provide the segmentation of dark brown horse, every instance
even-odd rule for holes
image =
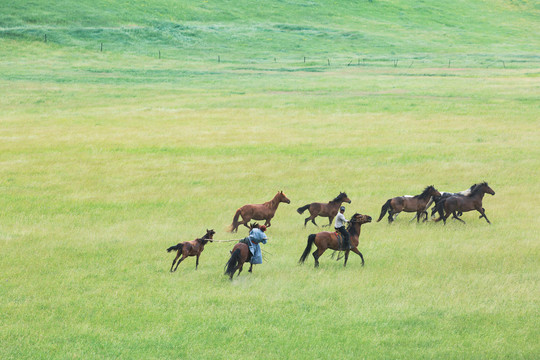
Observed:
[[[315,222],[315,218],[318,216],[325,217],[329,217],[329,225],[325,226],[330,226],[334,218],[337,214],[342,203],[344,202],[351,203],[351,201],[348,197],[346,193],[341,192],[335,199],[327,203],[321,203],[315,202],[304,206],[297,209],[297,213],[301,214],[307,209],[309,209],[310,215],[305,221],[304,226],[311,220],[314,225],[318,226]]]
[[[486,192],[495,196],[495,192],[488,186],[487,182],[484,182],[475,186],[469,195],[466,196],[458,195],[451,196],[438,203],[437,207],[440,217],[446,224],[446,219],[452,214],[454,218],[464,223],[466,222],[458,217],[458,212],[466,212],[476,210],[481,214],[480,218],[484,217],[489,224],[491,224],[486,215],[481,203]]]
[[[433,185],[432,185],[425,188],[421,194],[414,196],[402,196],[389,199],[382,207],[380,216],[377,222],[379,222],[388,211],[388,220],[390,224],[395,219],[394,216],[403,211],[406,212],[417,212],[417,223],[421,215],[425,210],[427,204],[433,196],[441,196],[440,192],[435,189]]]
[[[172,264],[170,271],[174,272],[182,261],[189,256],[196,256],[196,271],[199,263],[199,258],[203,250],[205,245],[209,242],[213,242],[212,238],[216,231],[207,229],[206,234],[201,238],[197,238],[194,240],[187,242],[178,243],[177,245],[169,247],[166,252],[170,252],[177,249],[177,254]],[[181,259],[177,262],[176,266],[173,271],[175,263],[181,255]]]
[[[232,280],[234,274],[238,269],[238,277],[243,270],[243,266],[245,262],[250,260],[252,255],[247,244],[241,240],[241,241],[236,244],[231,251],[231,256],[229,260],[225,266],[225,275],[229,275],[230,279]],[[250,232],[253,228],[257,228],[260,226],[256,223],[254,223],[249,225]],[[250,264],[249,272],[252,272],[253,264]]]
[[[285,195],[282,190],[275,195],[273,199],[262,204],[248,204],[243,206],[237,210],[233,219],[233,222],[229,228],[229,232],[236,232],[239,226],[243,225],[249,228],[247,224],[252,220],[265,220],[265,226],[270,228],[271,224],[270,221],[274,216],[279,204],[282,202],[289,204],[290,200]],[[239,216],[243,217],[241,221],[239,221]]]
[[[307,245],[298,263],[304,263],[311,250],[313,244],[315,244],[317,248],[312,254],[315,260],[315,267],[319,267],[319,262],[318,260],[327,249],[339,250],[338,234],[335,232],[321,232],[309,235]],[[369,216],[356,213],[350,218],[348,229],[350,236],[351,249],[349,250],[345,250],[345,259],[344,266],[346,266],[349,254],[350,251],[352,251],[360,256],[362,260],[362,267],[364,264],[364,257],[358,249],[360,232],[361,232],[361,224],[372,222],[372,218]]]

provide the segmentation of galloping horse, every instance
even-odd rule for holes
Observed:
[[[433,197],[431,201],[426,205],[426,212],[432,203],[436,203],[435,204],[432,209],[431,215],[432,219],[438,211],[438,206],[441,201],[451,196],[459,195],[463,196],[467,196],[471,194],[474,189],[479,185],[477,184],[473,184],[469,189],[459,192],[455,193],[445,192],[441,192],[441,196],[437,197]],[[460,216],[463,214],[460,212],[458,212],[458,216]],[[440,221],[441,219],[440,218],[435,221]],[[426,215],[426,219],[427,221],[427,217]]]
[[[343,202],[351,203],[351,201],[348,197],[346,193],[341,192],[335,199],[327,203],[321,203],[315,202],[304,206],[297,209],[297,213],[301,214],[307,209],[309,209],[310,215],[305,221],[304,226],[311,220],[312,223],[317,226],[314,219],[318,216],[325,217],[329,217],[329,225],[325,226],[330,226],[334,218],[337,214],[340,207]]]
[[[232,248],[231,252],[231,256],[225,266],[225,275],[229,275],[230,279],[232,280],[234,274],[238,269],[238,277],[243,270],[243,266],[245,262],[251,259],[252,255],[247,244],[241,240]],[[253,228],[257,228],[260,226],[256,223],[254,223],[249,225],[250,232]],[[249,272],[252,272],[253,264],[250,264]]]
[[[178,243],[177,245],[169,247],[166,252],[170,252],[177,249],[177,254],[173,262],[171,267],[170,272],[174,272],[182,261],[189,256],[196,256],[196,271],[199,263],[199,258],[203,250],[205,245],[209,242],[213,242],[212,238],[216,231],[207,229],[207,233],[201,238],[197,238],[194,240],[187,242]],[[174,265],[177,260],[182,254],[182,258],[177,262],[175,270],[173,270]]]
[[[290,200],[285,195],[282,190],[275,195],[273,199],[262,204],[248,204],[243,206],[237,210],[233,219],[233,222],[229,228],[229,232],[236,232],[239,226],[243,225],[249,228],[247,224],[252,220],[265,220],[265,226],[270,228],[271,224],[270,222],[274,215],[280,203],[283,202],[289,204]],[[238,221],[240,215],[243,220]]]
[[[311,250],[313,243],[318,247],[312,254],[315,260],[315,267],[319,267],[319,262],[318,260],[323,253],[328,249],[339,250],[338,234],[334,232],[320,232],[318,233],[309,235],[307,245],[302,255],[299,260],[299,263],[304,263]],[[362,260],[362,267],[364,264],[364,257],[358,249],[360,232],[361,232],[361,225],[372,221],[371,216],[356,213],[350,218],[348,229],[350,236],[351,249],[349,250],[345,250],[345,259],[344,266],[346,266],[349,254],[350,251],[352,251],[360,256]]]
[[[442,200],[437,206],[438,211],[440,216],[446,225],[446,219],[452,214],[458,220],[464,223],[466,222],[457,216],[457,212],[466,212],[476,210],[481,214],[480,218],[484,217],[489,224],[491,224],[486,215],[481,203],[486,192],[492,195],[496,194],[488,185],[486,181],[482,183],[477,185],[468,196],[455,195]]]
[[[420,215],[425,211],[426,205],[433,196],[440,196],[441,194],[432,185],[425,188],[421,194],[414,196],[402,196],[389,199],[382,207],[380,216],[377,222],[381,220],[388,211],[388,220],[390,224],[394,220],[393,215],[402,212],[400,211],[411,212],[417,212],[417,222],[419,222]]]
[[[424,222],[428,220],[428,215],[427,211],[434,202],[435,204],[434,208],[433,206],[431,217],[433,217],[437,211],[436,208],[437,203],[443,199],[454,195],[461,195],[466,196],[470,194],[473,189],[476,185],[477,184],[473,185],[468,189],[455,193],[440,191],[441,196],[433,196],[426,205],[424,210],[422,214],[425,215],[425,219],[423,220]],[[418,217],[415,213],[413,218],[409,221],[412,221]]]

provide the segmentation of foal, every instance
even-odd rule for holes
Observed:
[[[196,271],[199,263],[199,258],[203,250],[205,245],[209,242],[213,242],[212,238],[216,231],[207,229],[207,233],[201,238],[197,238],[194,240],[187,242],[178,243],[177,245],[169,247],[166,252],[170,252],[177,249],[177,254],[173,262],[171,267],[170,272],[174,272],[182,261],[189,256],[196,256]],[[181,259],[176,263],[177,259],[182,255]],[[173,269],[175,262],[177,266]]]

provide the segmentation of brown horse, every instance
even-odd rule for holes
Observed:
[[[265,226],[270,227],[271,225],[270,220],[273,218],[278,207],[281,202],[289,204],[291,202],[281,190],[275,195],[273,199],[262,204],[248,204],[243,206],[237,210],[233,219],[233,222],[229,228],[229,232],[236,232],[239,226],[243,225],[249,228],[247,224],[252,220],[265,220]],[[240,215],[242,217],[241,221],[238,220]]]
[[[245,262],[250,260],[251,256],[251,253],[247,244],[240,242],[233,247],[231,252],[231,256],[229,260],[225,266],[225,275],[229,275],[229,278],[232,280],[234,274],[238,269],[238,277],[243,270],[243,266]],[[252,272],[252,263],[248,272]]]
[[[297,209],[297,213],[301,214],[307,209],[309,209],[310,215],[305,221],[304,225],[305,227],[310,220],[314,225],[318,226],[315,222],[315,218],[318,216],[325,217],[329,217],[329,225],[325,226],[330,226],[334,218],[337,214],[340,207],[343,202],[351,203],[351,201],[348,197],[346,193],[341,192],[335,199],[327,203],[321,203],[315,202],[304,206]]]
[[[187,242],[178,243],[177,245],[169,247],[166,252],[170,252],[177,249],[177,254],[174,260],[171,267],[170,272],[174,272],[182,261],[189,256],[196,256],[196,271],[199,263],[199,258],[203,250],[205,245],[209,242],[213,242],[212,238],[216,231],[207,229],[207,233],[201,238],[197,238],[194,240]],[[175,263],[181,255],[183,257],[177,262],[176,267],[173,271]]]
[[[435,189],[433,185],[432,185],[425,188],[421,194],[414,196],[402,196],[389,199],[382,207],[380,216],[377,222],[381,220],[388,211],[388,220],[390,224],[395,219],[394,216],[403,211],[406,212],[417,212],[417,223],[421,215],[425,210],[427,204],[433,196],[441,196],[440,192]]]
[[[334,232],[321,232],[309,235],[307,245],[298,263],[304,263],[311,250],[313,243],[318,247],[312,254],[315,260],[315,267],[319,267],[319,262],[318,260],[327,249],[339,250],[338,234]],[[363,215],[356,213],[350,218],[348,229],[350,236],[351,249],[349,250],[345,250],[345,259],[344,266],[346,266],[349,254],[350,251],[352,251],[360,256],[362,260],[362,267],[364,264],[364,257],[358,249],[360,232],[361,232],[361,225],[372,221],[371,217],[367,215]]]
[[[243,266],[245,262],[251,259],[252,255],[247,244],[241,240],[241,241],[236,244],[231,251],[231,256],[229,260],[225,266],[225,275],[229,275],[230,279],[232,280],[234,274],[238,269],[238,277],[243,270]],[[259,228],[258,223],[254,223],[249,225],[250,232],[254,228]],[[252,272],[253,264],[250,264],[249,272]]]
[[[470,194],[466,196],[460,195],[451,196],[441,201],[437,204],[437,209],[441,218],[446,225],[446,219],[452,214],[454,218],[464,223],[466,223],[458,217],[458,212],[466,212],[476,210],[481,214],[480,218],[484,217],[489,224],[491,224],[486,215],[481,203],[486,192],[492,195],[496,194],[488,185],[486,181],[482,183],[474,186],[474,187]]]

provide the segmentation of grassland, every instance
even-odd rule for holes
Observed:
[[[51,4],[0,2],[0,337],[2,359],[57,358],[327,359],[390,358],[538,358],[540,283],[538,221],[540,150],[537,127],[540,101],[538,42],[532,30],[538,27],[538,4],[529,1],[407,2],[374,1],[348,4],[319,1],[273,1],[256,10],[247,2],[132,2],[128,5],[105,1],[87,2],[58,1]],[[345,215],[361,212],[376,217],[388,197],[417,193],[432,183],[440,190],[459,191],[485,179],[497,193],[483,200],[491,225],[471,213],[464,215],[467,224],[414,224],[403,214],[391,227],[383,222],[364,225],[360,241],[366,267],[353,255],[346,269],[325,254],[318,269],[296,264],[314,227],[302,228],[303,218],[294,209],[312,201],[328,201],[344,190],[352,200]],[[218,240],[244,237],[224,232],[239,205],[268,201],[280,189],[291,199],[291,205],[281,205],[270,229],[266,263],[230,282],[221,274],[232,243],[208,244],[197,272],[192,257],[173,274],[168,272],[173,257],[164,251],[170,245],[202,235],[206,228],[215,228]]]

